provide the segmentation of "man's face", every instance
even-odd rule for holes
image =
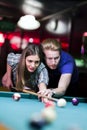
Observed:
[[[54,69],[56,69],[58,64],[59,64],[60,58],[60,52],[58,51],[48,50],[44,50],[45,58],[46,63],[49,68],[53,70]]]

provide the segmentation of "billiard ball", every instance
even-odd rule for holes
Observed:
[[[60,98],[59,100],[58,98],[57,105],[60,107],[65,107],[67,102],[66,101],[64,98]]]
[[[22,96],[18,93],[14,93],[12,97],[15,101],[19,101],[21,97]]]
[[[46,121],[47,123],[51,123],[52,122],[56,119],[56,115],[57,115],[55,110],[54,109],[50,107],[48,107],[44,108],[41,112],[42,116]]]
[[[72,98],[72,104],[74,105],[78,105],[79,103],[79,102],[78,98],[74,98],[76,97]]]
[[[51,101],[48,100],[45,104],[45,107],[48,107],[55,108],[55,102]]]
[[[30,120],[29,125],[30,127],[36,130],[40,130],[39,129],[41,130],[46,124],[46,122],[44,118],[39,114],[38,115],[34,115]]]

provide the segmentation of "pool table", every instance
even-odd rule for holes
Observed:
[[[21,95],[21,99],[18,101],[14,101],[12,97],[14,93],[15,92],[5,92],[1,91],[0,94],[0,124],[4,125],[4,126],[9,129],[3,129],[1,128],[0,130],[32,130],[28,125],[32,115],[37,112],[38,114],[45,107],[44,103],[40,102],[37,97],[27,93],[20,93]],[[87,130],[87,99],[85,98],[79,98],[79,104],[76,106],[73,105],[71,101],[72,99],[72,97],[64,97],[67,101],[67,103],[65,107],[63,108],[61,108],[56,105],[55,109],[57,113],[57,118],[50,124],[44,127],[43,126],[43,130]]]

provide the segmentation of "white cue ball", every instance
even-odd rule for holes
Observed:
[[[66,101],[64,98],[60,98],[57,103],[58,106],[61,107],[65,107],[67,102]]]
[[[19,93],[14,93],[13,96],[12,96],[15,101],[16,101],[20,100],[21,96]]]

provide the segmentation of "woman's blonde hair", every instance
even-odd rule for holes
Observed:
[[[38,55],[40,58],[40,62],[42,58],[41,49],[40,51],[40,46],[35,44],[36,43],[29,43],[29,44],[23,51],[21,55],[17,70],[17,77],[16,86],[18,90],[24,89],[23,88],[25,85],[25,78],[27,75],[27,73],[29,77],[29,72],[27,71],[25,61],[26,61],[26,57],[32,55]]]

